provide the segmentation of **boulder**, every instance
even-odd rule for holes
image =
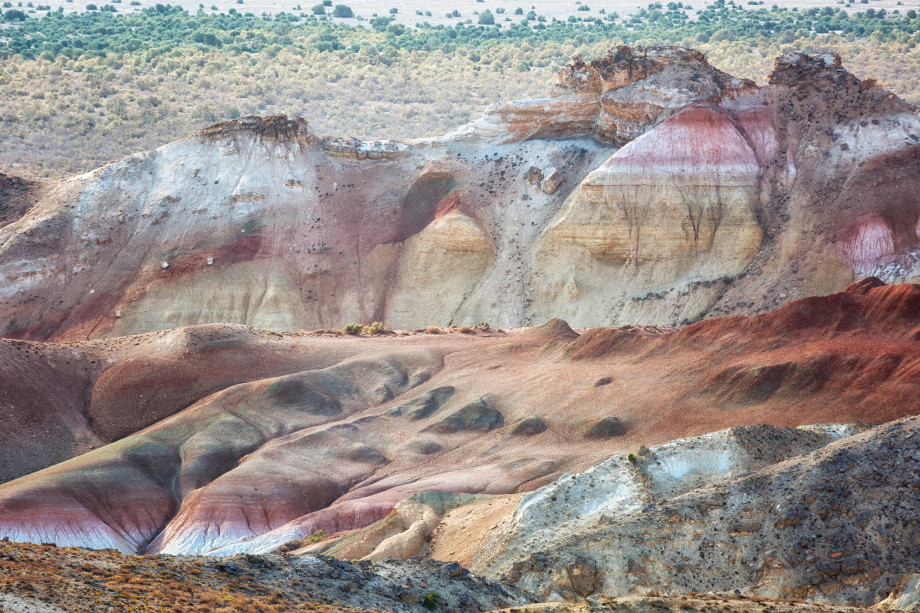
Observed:
[[[554,194],[563,180],[562,173],[554,167],[550,167],[545,171],[545,175],[540,184],[541,191],[548,194]]]
[[[572,564],[567,569],[567,573],[572,590],[581,597],[585,597],[591,594],[603,584],[603,575],[594,562],[583,556],[578,556]]]
[[[543,172],[537,167],[531,165],[525,174],[525,182],[529,185],[540,185],[543,180],[544,176]]]
[[[511,431],[511,435],[532,436],[542,433],[547,430],[547,426],[543,420],[536,416],[527,416],[520,419],[513,427]]]
[[[598,421],[588,432],[589,438],[602,439],[610,438],[625,435],[627,431],[626,425],[618,418],[613,416],[607,416]]]

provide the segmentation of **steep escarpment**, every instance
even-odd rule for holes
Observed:
[[[711,66],[704,55],[698,51],[677,47],[639,47],[620,46],[601,57],[587,62],[579,55],[574,56],[569,64],[558,73],[557,82],[548,99],[523,101],[489,107],[482,119],[464,128],[461,133],[484,133],[494,138],[518,140],[592,136],[601,141],[621,146],[642,134],[649,128],[685,106],[696,103],[718,104],[756,90],[754,82],[733,77]]]
[[[624,323],[669,322],[699,319],[726,285],[725,279],[740,274],[753,260],[761,249],[762,233],[756,212],[760,188],[760,167],[757,154],[730,113],[709,106],[693,105],[684,109],[616,152],[599,168],[591,172],[565,204],[562,213],[538,240],[536,255],[542,292],[535,297],[535,310],[545,315],[554,314],[579,322],[603,312],[605,318]],[[661,288],[678,286],[692,278],[691,287],[683,289],[684,297],[667,295],[656,301],[646,296]]]
[[[359,143],[352,148],[313,136],[303,120],[245,118],[53,186],[26,216],[0,230],[3,323],[6,336],[43,339],[115,336],[204,323],[240,323],[269,329],[293,331],[380,320],[398,328],[435,324],[521,321],[525,313],[526,249],[575,183],[565,184],[552,194],[526,188],[521,176],[529,166],[554,167],[566,176],[580,177],[606,157],[605,147],[589,140],[491,145],[445,140],[407,145]]]
[[[778,58],[764,94],[780,147],[764,169],[765,191],[759,214],[766,238],[764,248],[745,275],[730,287],[710,314],[726,313],[746,304],[777,305],[792,297],[821,294],[839,288],[857,278],[871,273],[889,282],[916,281],[916,252],[920,244],[916,228],[920,215],[920,204],[912,187],[920,127],[916,108],[881,88],[874,80],[861,81],[843,68],[839,57],[832,54],[815,57],[791,52]]]

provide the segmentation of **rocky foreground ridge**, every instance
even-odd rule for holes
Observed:
[[[790,53],[778,58],[768,85],[761,87],[718,71],[698,52],[679,48],[620,48],[590,62],[574,57],[549,98],[494,106],[480,119],[444,137],[401,143],[318,136],[302,118],[247,118],[213,126],[185,139],[64,181],[0,187],[0,318],[6,337],[47,340],[110,337],[206,323],[236,323],[284,332],[380,321],[393,328],[488,322],[496,326],[521,326],[560,316],[576,327],[619,324],[675,325],[722,314],[763,312],[793,299],[836,291],[868,273],[892,283],[918,279],[920,120],[914,107],[842,68],[838,57]]]

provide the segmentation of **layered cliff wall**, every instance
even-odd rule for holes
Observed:
[[[920,276],[920,190],[911,188],[920,174],[920,122],[916,109],[889,93],[844,71],[838,57],[789,54],[778,59],[769,85],[760,88],[714,69],[700,53],[683,48],[621,48],[588,63],[578,57],[561,73],[552,97],[491,108],[480,120],[442,138],[400,143],[317,136],[305,120],[282,117],[247,118],[213,126],[188,138],[70,179],[16,191],[16,211],[0,229],[0,331],[5,336],[34,339],[108,337],[210,322],[238,323],[287,332],[378,320],[397,328],[486,322],[501,326],[521,326],[564,315],[575,327],[629,323],[680,324],[715,315],[760,312],[795,298],[838,290],[860,275],[874,274],[888,281],[912,281]]]

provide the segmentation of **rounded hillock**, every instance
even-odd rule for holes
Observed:
[[[430,439],[422,438],[414,438],[405,444],[402,449],[407,452],[422,455],[431,455],[437,453],[443,449],[440,444]]]
[[[536,416],[527,416],[520,419],[513,427],[511,431],[511,435],[529,436],[533,436],[541,433],[547,431],[547,426],[543,420]]]
[[[625,435],[627,431],[627,427],[619,418],[612,416],[606,416],[592,426],[588,432],[588,437],[595,439],[606,439],[615,437]]]
[[[504,415],[492,405],[487,398],[483,397],[468,404],[427,429],[432,432],[445,433],[453,433],[465,431],[479,431],[484,432],[504,427]]]
[[[569,325],[566,321],[558,318],[554,318],[542,324],[534,327],[526,333],[529,336],[544,340],[573,340],[578,338],[579,336]]]

